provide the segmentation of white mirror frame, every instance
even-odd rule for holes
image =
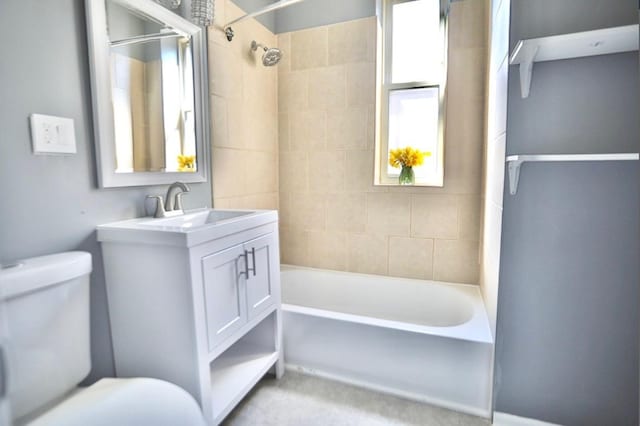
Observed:
[[[148,172],[116,173],[114,115],[112,99],[110,55],[110,43],[107,27],[106,0],[85,0],[93,112],[95,144],[99,186],[102,188],[169,184],[178,181],[193,183],[206,181],[208,174],[209,116],[206,76],[206,49],[203,31],[197,26],[150,0],[108,0],[144,14],[190,35],[192,40],[194,82],[196,117],[195,127],[197,170],[193,172]]]

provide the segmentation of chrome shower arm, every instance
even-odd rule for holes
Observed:
[[[256,51],[258,48],[262,48],[265,52],[269,49],[265,46],[260,43],[258,43],[254,40],[255,41],[252,41],[251,47],[252,51]]]

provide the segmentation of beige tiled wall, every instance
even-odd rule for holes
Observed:
[[[134,123],[145,123],[146,119],[144,87],[145,89],[145,63],[139,59],[133,58],[121,53],[115,52],[111,57],[112,78],[114,117],[116,133],[116,158],[117,168],[123,170],[132,169],[146,171],[146,153],[144,149],[146,142],[146,127],[140,125],[134,126]]]
[[[214,26],[209,27],[209,81],[212,127],[212,169],[213,203],[215,208],[237,208],[278,209],[278,144],[277,69],[273,67],[263,67],[261,60],[261,52],[251,52],[252,39],[270,47],[276,45],[276,36],[253,18],[234,25],[236,35],[232,42],[227,41],[220,26],[246,13],[228,0],[216,1]]]
[[[278,35],[278,44],[286,56],[278,66],[278,98],[281,252],[283,263],[357,272],[478,284],[478,266],[483,133],[485,65],[484,0],[453,2],[450,18],[448,91],[444,188],[404,187],[377,187],[373,185],[374,151],[375,42],[376,18],[370,18]]]
[[[164,168],[165,162],[163,140],[164,142],[162,108],[161,101],[158,97],[162,90],[158,86],[161,82],[160,70],[161,64],[159,60],[145,61],[120,53],[116,53],[111,56],[112,66],[115,71],[113,80],[115,119],[119,124],[115,127],[121,130],[117,136],[118,141],[117,160],[119,168],[130,169],[137,171],[156,171]]]
[[[165,145],[164,122],[162,100],[162,81],[161,70],[162,64],[160,60],[146,61],[145,68],[145,77],[147,124],[146,132],[147,136],[147,149],[148,157],[146,170],[150,170],[154,171],[161,170],[165,167]]]

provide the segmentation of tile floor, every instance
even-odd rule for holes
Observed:
[[[491,425],[488,420],[382,394],[327,380],[287,371],[284,377],[279,381],[270,376],[265,377],[227,418],[223,425],[230,426],[325,426],[339,425],[360,426],[406,425],[417,426],[486,426]]]

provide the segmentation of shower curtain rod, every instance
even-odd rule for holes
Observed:
[[[223,27],[228,40],[229,41],[233,40],[234,33],[231,27],[231,25],[235,24],[249,18],[253,18],[269,12],[277,10],[300,2],[305,0],[281,0],[270,5],[251,13],[242,16],[228,23]]]
[[[175,31],[170,32],[165,32],[161,33],[138,36],[129,37],[129,38],[112,41],[109,44],[113,47],[121,46],[131,44],[148,42],[160,39],[169,38],[180,37],[184,35]]]

